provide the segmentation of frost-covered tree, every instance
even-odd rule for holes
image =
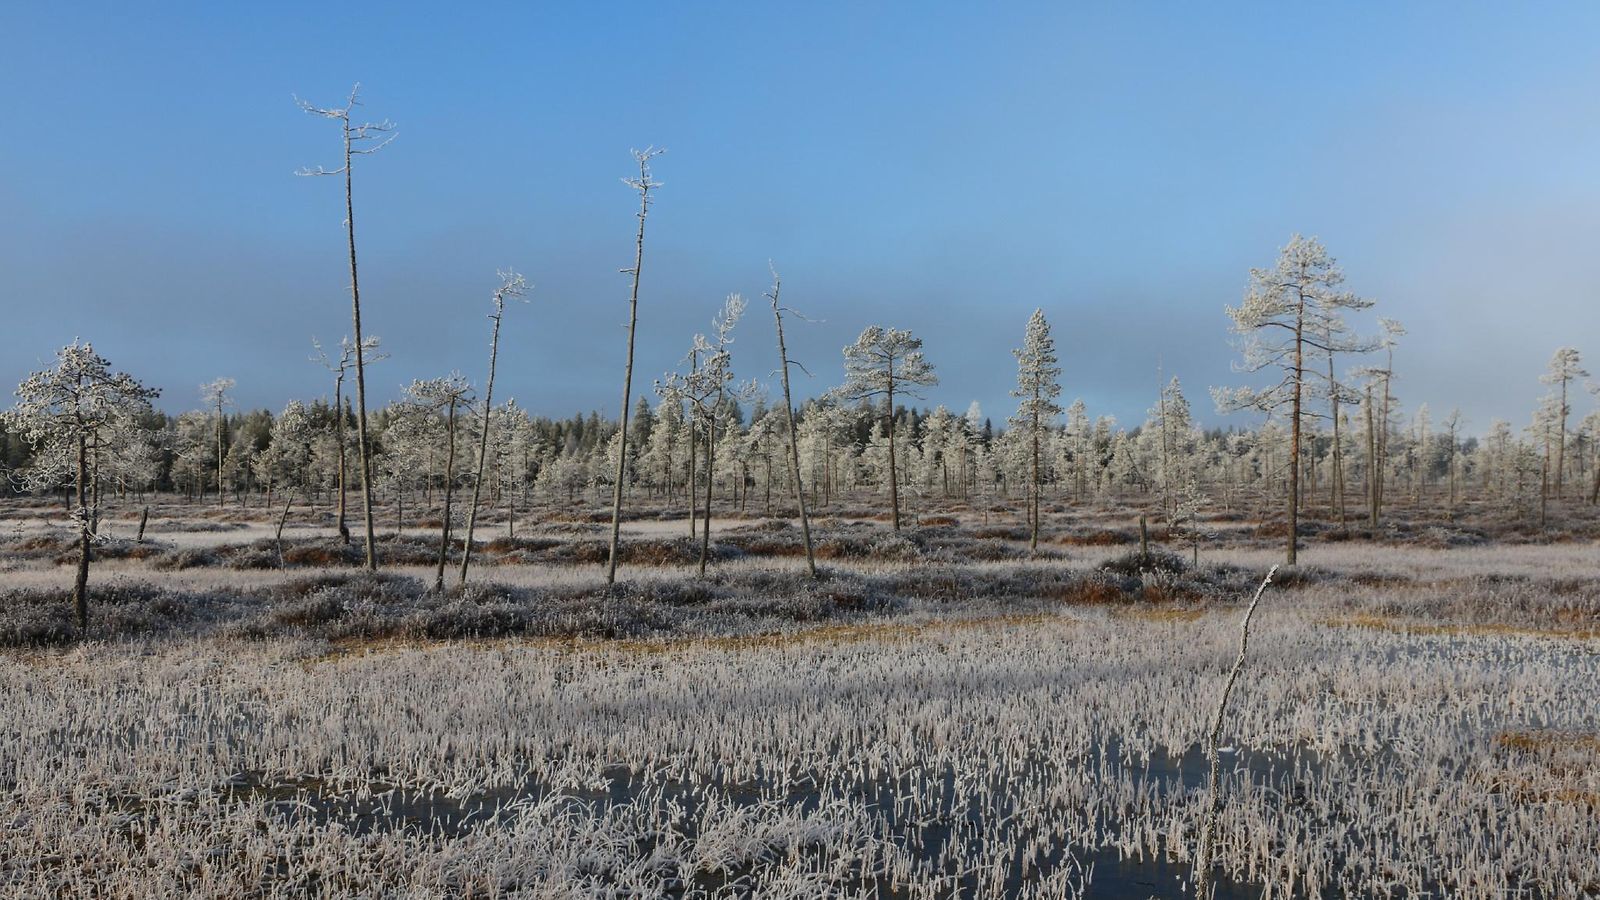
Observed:
[[[1196,445],[1194,424],[1190,406],[1183,392],[1179,379],[1175,375],[1161,390],[1157,405],[1151,409],[1141,436],[1147,435],[1158,444],[1146,467],[1155,471],[1154,480],[1161,504],[1163,518],[1170,524],[1176,522],[1179,502],[1188,486],[1198,478],[1195,468]]]
[[[456,372],[444,378],[414,381],[406,390],[406,399],[416,413],[432,416],[444,413],[446,453],[443,483],[444,489],[442,522],[436,576],[434,590],[442,593],[444,586],[444,575],[449,545],[452,520],[452,499],[455,474],[456,438],[458,411],[472,401],[472,390],[465,378]]]
[[[1378,344],[1385,354],[1385,361],[1382,367],[1366,367],[1360,371],[1366,376],[1365,397],[1365,409],[1368,452],[1368,479],[1369,529],[1377,530],[1384,504],[1386,478],[1390,455],[1389,447],[1391,419],[1395,402],[1392,387],[1394,376],[1394,348],[1407,332],[1402,324],[1392,318],[1379,318],[1382,335]]]
[[[625,471],[621,468],[627,464],[627,420],[630,408],[633,360],[646,219],[651,201],[651,192],[661,184],[652,178],[650,160],[666,151],[662,149],[648,148],[633,153],[639,172],[638,177],[623,180],[640,196],[640,206],[637,214],[636,253],[633,267],[621,271],[631,276],[627,349],[619,424],[620,444],[618,450],[613,495],[610,543],[607,559],[607,584],[615,583]]]
[[[918,388],[936,385],[938,381],[932,365],[924,359],[921,340],[907,331],[873,325],[863,331],[856,342],[843,350],[846,381],[838,390],[839,396],[851,401],[869,401],[883,397],[888,451],[887,479],[890,491],[892,526],[897,532],[900,528],[900,505],[895,446],[895,399],[896,395],[916,397]]]
[[[348,412],[348,400],[343,393],[343,386],[346,376],[354,367],[356,355],[354,344],[346,337],[341,339],[338,361],[333,360],[314,337],[312,342],[315,349],[313,359],[334,375],[335,387],[333,408],[335,419],[335,437],[337,453],[337,498],[336,529],[344,543],[349,544],[350,534],[347,522],[347,478],[348,468],[346,457],[348,442],[345,428],[350,416]],[[374,335],[364,338],[363,361],[368,364],[380,361],[387,356],[379,352],[380,339]]]
[[[298,400],[291,400],[273,421],[271,437],[263,464],[268,479],[267,502],[270,507],[273,485],[280,483],[290,487],[303,489],[307,482],[313,436],[313,428],[310,415],[304,403]]]
[[[704,437],[706,487],[700,564],[700,575],[705,574],[709,553],[709,538],[716,441],[719,416],[728,413],[723,402],[734,377],[731,366],[731,348],[733,331],[745,307],[745,302],[739,294],[731,294],[713,321],[714,338],[709,339],[703,334],[695,334],[690,356],[694,361],[688,374],[670,373],[655,388],[667,402],[688,402],[693,412],[693,421]]]
[[[345,188],[345,220],[350,278],[357,400],[358,452],[362,478],[362,492],[365,526],[365,563],[368,571],[377,571],[377,561],[373,511],[372,470],[372,441],[369,435],[365,388],[365,340],[363,336],[353,209],[353,161],[356,156],[369,155],[383,148],[394,138],[394,126],[386,120],[381,122],[353,123],[352,114],[358,104],[359,83],[353,87],[344,107],[319,108],[297,98],[298,105],[307,113],[339,122],[342,135],[343,165],[333,171],[322,167],[300,170],[299,174],[315,176],[343,176]]]
[[[1458,487],[1457,482],[1458,464],[1461,457],[1461,440],[1460,433],[1464,420],[1459,408],[1454,408],[1442,422],[1447,436],[1448,445],[1446,455],[1449,505],[1452,511],[1456,508],[1458,496]]]
[[[1565,450],[1567,434],[1567,421],[1571,411],[1568,401],[1568,386],[1577,379],[1586,377],[1590,374],[1582,368],[1579,351],[1572,347],[1562,347],[1557,350],[1551,359],[1545,375],[1541,376],[1541,382],[1552,386],[1555,418],[1551,432],[1552,438],[1545,443],[1546,463],[1553,475],[1554,485],[1554,495],[1559,501],[1563,494],[1563,474],[1565,466]],[[1553,465],[1549,457],[1553,449],[1554,455]]]
[[[215,444],[217,505],[220,509],[224,503],[224,464],[227,429],[224,407],[232,403],[229,393],[236,384],[233,378],[220,378],[200,386],[201,398],[206,407],[214,411]]]
[[[498,273],[502,282],[492,295],[494,310],[489,316],[492,323],[491,343],[479,439],[479,444],[472,498],[468,513],[466,533],[459,577],[461,585],[466,582],[483,482],[493,421],[492,393],[495,379],[500,329],[507,299],[523,298],[528,288],[525,278],[513,270],[506,270]]]
[[[79,553],[72,597],[73,612],[80,632],[88,628],[87,586],[98,510],[89,506],[89,448],[100,440],[104,431],[150,411],[150,401],[160,394],[125,373],[112,372],[109,361],[95,353],[91,344],[74,342],[58,351],[55,367],[28,375],[16,389],[17,404],[3,416],[5,431],[21,435],[44,468],[45,484],[59,484],[59,471],[49,471],[51,464],[69,457],[72,461],[72,481],[75,491],[74,523],[78,533]]]
[[[1040,496],[1042,488],[1041,445],[1043,433],[1062,411],[1057,401],[1061,392],[1059,381],[1061,371],[1049,325],[1041,309],[1036,309],[1027,323],[1022,347],[1012,351],[1019,366],[1017,387],[1012,391],[1012,396],[1020,398],[1018,410],[1012,421],[1013,426],[1024,430],[1028,443],[1030,465],[1028,507],[1031,551],[1037,551],[1040,522]]]
[[[1330,452],[1329,494],[1330,506],[1342,528],[1346,521],[1342,406],[1359,402],[1357,392],[1337,377],[1337,357],[1341,354],[1364,354],[1376,349],[1379,344],[1354,334],[1340,313],[1341,309],[1358,310],[1372,307],[1373,301],[1346,293],[1337,295],[1342,301],[1333,309],[1320,304],[1315,319],[1319,349],[1326,361],[1326,370],[1321,388],[1329,404],[1329,419],[1332,429]]]
[[[641,458],[640,467],[648,483],[657,486],[669,504],[673,501],[677,473],[680,462],[685,462],[685,455],[679,452],[685,442],[685,426],[681,402],[671,402],[662,398],[656,409],[649,439]]]
[[[1552,459],[1552,443],[1560,439],[1559,434],[1563,417],[1563,411],[1558,394],[1552,393],[1545,395],[1535,410],[1527,432],[1535,446],[1543,447],[1543,452],[1538,455],[1539,463],[1538,519],[1541,530],[1545,527],[1547,516],[1547,502],[1551,494],[1550,488]]]
[[[1214,392],[1219,410],[1255,409],[1267,412],[1287,412],[1290,430],[1287,504],[1288,524],[1286,563],[1294,566],[1297,551],[1302,438],[1308,380],[1307,354],[1331,351],[1322,338],[1329,317],[1336,317],[1341,310],[1365,308],[1370,303],[1339,289],[1345,276],[1318,240],[1295,234],[1271,269],[1252,269],[1249,287],[1240,306],[1226,308],[1236,334],[1241,338],[1242,371],[1255,372],[1274,368],[1283,374],[1278,383],[1261,391],[1253,388],[1219,389]]]

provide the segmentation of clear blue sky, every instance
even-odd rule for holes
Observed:
[[[818,376],[800,385],[809,394],[840,380],[840,347],[874,321],[918,332],[945,382],[927,397],[961,411],[974,398],[998,421],[1010,410],[1014,347],[1034,306],[1047,310],[1064,356],[1066,393],[1135,425],[1155,399],[1158,366],[1183,379],[1198,413],[1216,422],[1205,387],[1234,382],[1224,309],[1294,231],[1319,235],[1345,266],[1351,286],[1412,329],[1398,359],[1406,405],[1461,406],[1478,432],[1496,415],[1524,424],[1550,352],[1571,342],[1600,362],[1600,6],[1499,4],[541,4],[467,10],[400,4],[6,4],[0,5],[0,380],[11,385],[77,335],[94,341],[118,365],[165,389],[167,409],[196,406],[199,382],[231,375],[242,407],[274,407],[332,389],[307,358],[313,334],[332,343],[349,328],[339,183],[293,176],[300,165],[338,165],[336,127],[297,111],[291,94],[332,105],[360,80],[368,113],[400,125],[396,143],[357,167],[357,219],[368,327],[394,355],[371,375],[377,401],[396,397],[401,382],[457,370],[481,380],[495,268],[515,265],[536,285],[531,304],[508,315],[501,394],[553,415],[617,403],[635,198],[623,184],[633,147],[666,146],[647,246],[637,387],[674,365],[729,291],[760,299],[771,258],[785,275],[786,300],[823,323],[795,327],[790,347]],[[766,378],[773,368],[770,319],[754,304],[735,350],[741,376]]]

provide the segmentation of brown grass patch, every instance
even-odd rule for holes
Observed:
[[[337,660],[344,657],[413,650],[428,652],[451,648],[496,649],[546,649],[567,652],[588,652],[607,650],[643,655],[701,649],[733,651],[876,641],[898,643],[934,633],[1012,627],[1071,621],[1049,613],[1026,613],[934,620],[918,623],[880,622],[827,624],[793,631],[734,636],[676,636],[659,639],[610,639],[572,636],[431,640],[388,636],[347,638],[331,641],[327,652],[303,662],[307,664]]]
[[[1542,628],[1495,623],[1483,624],[1436,624],[1412,622],[1400,619],[1369,614],[1327,619],[1318,624],[1330,627],[1355,628],[1384,631],[1403,634],[1483,637],[1503,636],[1532,637],[1574,640],[1589,640],[1600,639],[1600,629],[1591,626],[1554,628]]]
[[[1585,733],[1566,732],[1547,729],[1528,730],[1508,729],[1497,733],[1492,740],[1496,748],[1525,752],[1548,750],[1575,750],[1592,754],[1600,754],[1600,735]]]
[[[1075,546],[1119,546],[1135,543],[1137,539],[1135,535],[1131,533],[1112,530],[1097,530],[1081,533],[1069,533],[1058,536],[1055,540],[1061,544]],[[1153,534],[1150,539],[1154,543],[1159,539]]]
[[[1205,614],[1205,610],[1196,608],[1136,606],[1118,610],[1116,614],[1121,617],[1137,619],[1145,621],[1170,623],[1191,622],[1198,620]]]

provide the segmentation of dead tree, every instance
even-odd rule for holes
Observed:
[[[1210,794],[1201,833],[1201,838],[1195,867],[1196,883],[1196,895],[1199,900],[1211,900],[1211,871],[1215,828],[1220,800],[1220,766],[1219,745],[1223,721],[1231,692],[1246,659],[1251,620],[1266,588],[1271,582],[1278,568],[1274,564],[1256,591],[1242,621],[1238,654],[1226,680],[1208,732],[1207,753],[1210,772]]]
[[[357,397],[357,423],[365,536],[365,566],[370,571],[377,571],[377,560],[374,525],[371,465],[371,440],[369,434],[365,390],[365,362],[353,210],[352,174],[354,157],[374,153],[386,146],[395,137],[393,124],[386,120],[376,123],[352,124],[352,112],[358,105],[359,83],[352,90],[345,106],[337,108],[319,108],[296,98],[301,108],[308,113],[339,121],[342,130],[343,164],[339,169],[301,169],[298,174],[315,176],[328,175],[343,175],[345,185],[346,229],[350,275]]]
[[[528,287],[525,278],[511,269],[499,273],[502,283],[493,295],[494,311],[489,317],[493,323],[487,380],[485,389],[478,455],[471,506],[469,510],[459,581],[464,585],[467,577],[482,486],[492,419],[492,398],[497,362],[498,341],[506,299],[523,297]]]
[[[631,385],[637,318],[638,298],[642,266],[643,244],[651,191],[661,185],[652,178],[649,162],[652,158],[663,153],[664,149],[647,148],[643,151],[632,151],[639,170],[638,178],[623,179],[625,183],[637,191],[640,197],[635,262],[631,268],[620,270],[625,274],[631,275],[631,285],[626,362],[619,426],[619,448],[613,496],[610,544],[607,560],[607,584],[614,584],[617,565],[624,478],[626,473],[628,419],[630,411]]]
[[[792,399],[789,370],[791,365],[797,366],[806,371],[802,364],[790,360],[787,355],[783,325],[783,309],[779,302],[781,278],[773,267],[773,284],[771,292],[766,295],[770,301],[775,318],[778,348],[780,356],[780,369],[783,391],[789,452],[788,457],[792,487],[797,503],[809,572],[814,580],[818,575],[815,560],[804,490],[801,480],[797,430]]]

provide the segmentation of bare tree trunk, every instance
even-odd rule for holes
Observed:
[[[699,419],[692,409],[689,414],[689,454],[686,492],[689,503],[689,532],[692,540],[697,533],[698,487],[696,478],[697,448],[697,440],[694,432]]]
[[[337,457],[338,469],[337,530],[343,543],[348,544],[350,540],[350,533],[347,523],[347,471],[345,421],[345,404],[342,394],[342,384],[344,376],[342,363],[336,381],[336,439],[338,443],[338,452]]]
[[[1600,502],[1600,464],[1597,464],[1595,468],[1594,477],[1589,498],[1589,502],[1592,506]]]
[[[1286,564],[1292,566],[1296,565],[1300,487],[1300,466],[1302,427],[1303,355],[1303,321],[1305,300],[1302,296],[1296,325],[1295,336],[1294,390],[1291,411],[1291,440],[1289,474],[1288,526]]]
[[[1555,442],[1556,452],[1556,458],[1554,470],[1554,486],[1556,500],[1562,499],[1563,493],[1563,478],[1565,459],[1567,404],[1567,379],[1561,378],[1561,386],[1558,429]]]
[[[1378,511],[1379,493],[1380,463],[1378,459],[1378,441],[1375,429],[1372,390],[1369,382],[1366,388],[1365,412],[1367,431],[1367,451],[1368,467],[1367,471],[1368,505],[1368,519],[1369,529],[1376,531],[1378,525],[1379,515]]]
[[[892,514],[892,527],[895,532],[900,531],[900,512],[895,445],[895,424],[893,377],[891,372],[888,383],[887,398],[887,425],[889,474]]]
[[[1256,591],[1243,620],[1238,654],[1225,683],[1213,716],[1208,738],[1207,754],[1210,767],[1210,794],[1205,818],[1202,824],[1201,839],[1195,866],[1196,884],[1196,897],[1200,900],[1211,900],[1211,870],[1215,828],[1220,801],[1220,759],[1218,747],[1221,737],[1222,724],[1231,692],[1246,659],[1250,622],[1264,592],[1279,567],[1273,565]]]
[[[288,515],[292,506],[292,498],[286,502],[283,511],[278,521],[275,536],[275,544],[280,568],[284,565],[282,541],[282,536]]]
[[[218,508],[222,509],[224,505],[224,443],[226,430],[221,393],[219,391],[216,410],[217,414],[217,500]]]
[[[1331,399],[1333,439],[1332,454],[1332,470],[1329,487],[1330,505],[1342,531],[1346,523],[1344,497],[1339,385],[1335,380],[1335,368],[1333,351],[1329,350],[1328,355],[1328,382]]]
[[[711,527],[711,512],[714,477],[714,464],[715,414],[706,417],[706,485],[702,523],[702,540],[699,564],[699,573],[702,578],[706,572],[709,549],[709,535]]]
[[[86,492],[86,482],[88,478],[87,437],[80,423],[77,438],[76,493],[79,536],[79,555],[73,593],[73,608],[77,626],[80,634],[87,631],[87,586],[91,556],[91,529]]]
[[[776,323],[786,418],[788,429],[788,439],[790,471],[793,489],[798,507],[809,573],[813,579],[818,578],[803,485],[801,481],[797,431],[790,385],[789,368],[780,306],[778,300],[780,285],[775,275],[771,299]]]
[[[356,368],[358,445],[364,518],[365,542],[365,565],[369,572],[377,572],[377,560],[371,479],[371,440],[369,436],[364,373],[364,344],[361,315],[353,209],[351,126],[347,118],[344,122],[345,162],[344,166],[347,214],[346,223],[351,281],[352,313]]]
[[[496,371],[498,339],[503,311],[503,301],[498,293],[496,297],[497,308],[493,321],[489,367],[484,400],[484,415],[481,430],[478,457],[471,505],[468,515],[466,536],[460,570],[460,583],[464,585],[466,581],[474,536],[476,516],[480,500],[492,415],[492,395]]]
[[[436,592],[442,593],[444,588],[444,575],[448,551],[451,520],[451,506],[453,490],[453,465],[455,457],[455,400],[448,404],[447,421],[447,451],[441,532],[436,578],[434,588]]]
[[[1040,418],[1038,410],[1040,399],[1040,389],[1036,386],[1034,390],[1034,408],[1031,425],[1032,458],[1030,514],[1030,552],[1037,552],[1039,530],[1041,481],[1040,472],[1040,442],[1039,438]]]
[[[638,185],[641,199],[636,240],[636,257],[632,271],[627,351],[620,417],[620,442],[614,487],[610,545],[607,561],[607,584],[614,584],[617,565],[624,478],[626,473],[628,419],[630,414],[631,386],[637,319],[638,297],[642,267],[642,251],[651,185],[647,163],[651,151],[636,155],[640,163],[641,175]]]
[[[1374,528],[1377,523],[1377,517],[1381,515],[1385,499],[1387,475],[1386,468],[1388,452],[1389,425],[1391,410],[1391,400],[1392,350],[1389,350],[1387,366],[1383,374],[1383,400],[1379,428],[1377,432],[1378,448],[1376,475],[1376,490],[1374,506]]]

